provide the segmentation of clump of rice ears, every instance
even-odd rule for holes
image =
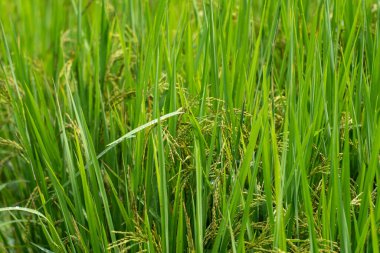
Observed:
[[[169,1],[133,0],[127,1],[111,0],[0,1],[0,252],[280,252],[379,252],[380,222],[380,196],[377,189],[380,178],[380,9],[376,0],[330,1],[291,0],[287,1],[217,0]]]

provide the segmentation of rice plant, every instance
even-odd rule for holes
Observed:
[[[380,2],[376,0],[259,0],[13,0],[0,3],[0,252],[244,252],[380,252],[380,194],[376,191],[380,180]]]

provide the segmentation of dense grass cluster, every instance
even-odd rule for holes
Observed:
[[[213,0],[7,0],[0,4],[0,252],[310,252],[379,252],[380,222],[380,195],[377,191],[380,173],[380,2],[367,0]]]

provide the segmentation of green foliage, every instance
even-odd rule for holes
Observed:
[[[13,0],[0,3],[0,252],[337,252],[379,252],[380,222],[380,195],[377,191],[380,173],[380,2],[360,0],[290,0],[286,1],[220,0],[159,1],[145,0]]]

